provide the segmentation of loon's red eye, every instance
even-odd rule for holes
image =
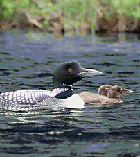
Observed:
[[[73,72],[74,71],[70,68],[69,67],[68,71],[71,75]]]

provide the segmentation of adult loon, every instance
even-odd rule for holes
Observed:
[[[80,98],[77,94],[73,94],[73,90],[71,89],[71,85],[82,79],[83,77],[101,74],[103,73],[93,69],[86,69],[82,67],[81,66],[77,61],[72,61],[68,62],[62,63],[56,67],[53,73],[53,89],[52,91],[44,90],[21,90],[10,92],[5,92],[0,94],[0,108],[2,108],[10,110],[28,110],[32,109],[49,108],[55,109],[66,108],[83,108],[85,103],[84,102],[81,97]]]
[[[83,92],[79,94],[78,95],[83,99],[85,103],[92,104],[109,105],[121,105],[123,102],[120,98],[125,95],[128,94],[133,93],[133,91],[131,90],[126,89],[121,86],[115,85],[114,86],[110,85],[102,85],[98,90],[98,94],[89,92]]]

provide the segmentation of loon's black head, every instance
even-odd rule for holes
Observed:
[[[63,85],[73,85],[71,84],[78,82],[76,81],[80,81],[83,77],[95,75],[101,74],[103,73],[93,69],[86,69],[82,67],[81,66],[77,61],[69,61],[71,62],[66,62],[61,64],[57,66],[53,73],[53,88],[63,87]]]

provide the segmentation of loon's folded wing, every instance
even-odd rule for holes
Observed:
[[[51,107],[51,108],[55,106],[56,108],[62,102],[58,100],[58,99],[51,96],[51,91],[41,90],[20,90],[13,92],[9,92],[1,93],[0,96],[0,108],[4,108],[5,109],[18,111],[19,110],[29,110],[34,109]]]

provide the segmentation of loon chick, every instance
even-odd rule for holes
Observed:
[[[19,91],[1,93],[0,96],[0,108],[2,108],[12,110],[26,110],[42,108],[50,108],[54,109],[65,108],[83,108],[84,106],[84,102],[77,94],[73,94],[73,90],[72,90],[70,85],[79,81],[83,78],[87,76],[102,74],[103,73],[93,69],[86,69],[82,67],[81,66],[77,61],[73,61],[69,62],[66,62],[61,64],[56,67],[53,73],[53,89],[52,91],[42,90],[17,90]]]
[[[92,104],[99,104],[103,105],[107,104],[112,105],[119,105],[124,102],[119,98],[125,95],[133,92],[132,90],[128,90],[122,87],[123,86],[113,85],[115,86],[109,85],[102,85],[98,90],[98,94],[93,93],[89,92],[83,92],[79,94],[78,95],[83,99],[85,103]]]
[[[100,88],[98,90],[98,94],[102,95],[107,96],[108,92],[112,86],[113,85],[104,85],[100,86]]]

